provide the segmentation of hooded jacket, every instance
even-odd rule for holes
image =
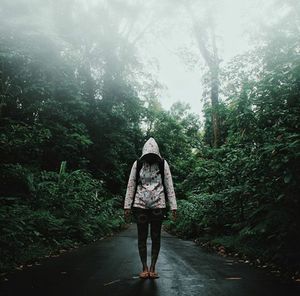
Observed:
[[[166,160],[164,160],[164,176],[165,192],[163,186],[158,163],[157,162],[152,164],[144,162],[140,171],[140,175],[134,202],[133,207],[143,208],[144,209],[165,208],[166,204],[165,191],[166,193],[171,210],[176,210],[177,208],[176,198],[174,190],[172,178],[169,166]],[[136,186],[136,178],[137,160],[133,164],[130,174],[124,204],[124,209],[129,209],[131,208]],[[151,138],[144,144],[140,161],[148,154],[154,154],[162,160],[159,150],[159,148],[154,138]]]

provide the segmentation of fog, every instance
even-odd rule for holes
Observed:
[[[103,80],[103,67],[112,72],[127,71],[127,77],[136,83],[135,87],[139,93],[141,98],[157,97],[164,108],[168,109],[175,102],[179,100],[191,105],[192,111],[201,115],[203,100],[203,76],[206,70],[206,64],[199,50],[193,29],[193,22],[191,14],[186,7],[190,6],[194,18],[205,27],[207,21],[212,22],[221,68],[225,66],[235,55],[240,54],[258,45],[259,41],[260,28],[274,22],[290,8],[280,5],[278,9],[274,9],[275,0],[262,1],[256,0],[175,1],[165,0],[161,1],[121,0],[66,0],[62,1],[54,0],[1,0],[0,10],[1,28],[1,42],[19,42],[20,47],[26,46],[23,41],[31,39],[34,44],[30,50],[39,52],[50,46],[57,48],[61,55],[67,55],[75,64],[79,62],[92,69],[95,80]],[[52,57],[45,54],[47,64],[51,62]],[[211,46],[209,36],[206,36],[208,49]]]
[[[118,295],[137,295],[142,290],[147,295],[161,295],[171,287],[180,295],[199,295],[198,286],[187,280],[193,277],[209,295],[233,295],[243,295],[246,290],[252,295],[300,295],[276,284],[276,280],[294,285],[300,283],[300,205],[299,200],[300,100],[300,0],[29,0],[0,0],[0,295],[40,295],[47,291],[56,296],[70,290],[77,295]],[[253,270],[253,275],[241,277],[237,263],[226,267],[215,257],[203,267],[203,256],[199,252],[199,265],[185,242],[179,253],[163,258],[162,263],[173,267],[160,270],[159,284],[141,285],[138,278],[138,249],[135,261],[127,260],[134,252],[128,247],[137,240],[131,233],[125,245],[120,245],[112,236],[134,221],[147,227],[150,221],[157,245],[162,221],[161,208],[170,209],[165,229],[176,235],[194,240],[225,257],[234,255],[237,262],[245,260]],[[139,206],[144,207],[150,220],[130,219],[130,209],[135,207],[135,192],[148,181]],[[151,137],[157,142],[162,158],[142,157],[144,143]],[[82,254],[70,265],[70,257],[63,257],[63,252],[83,246],[76,254]],[[100,244],[109,242],[120,249],[110,248],[102,257]],[[227,272],[241,280],[238,291],[237,281],[223,282]],[[150,270],[154,270],[154,262],[159,254],[152,253]],[[262,272],[269,272],[268,281],[261,280]],[[178,201],[178,217],[175,210],[175,194]],[[183,266],[184,274],[176,273]],[[123,240],[127,235],[115,235]],[[121,253],[125,246],[130,252]],[[146,271],[145,259],[141,266]],[[92,248],[89,256],[89,242]]]

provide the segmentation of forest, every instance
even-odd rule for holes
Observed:
[[[300,141],[299,137],[300,91],[300,2],[292,0],[270,2],[275,16],[269,24],[259,24],[251,37],[252,47],[224,64],[217,44],[212,18],[214,11],[211,7],[204,8],[203,1],[185,1],[185,6],[175,1],[149,1],[148,11],[169,11],[172,17],[180,10],[189,15],[192,22],[191,32],[198,50],[196,57],[204,63],[198,79],[204,86],[203,93],[198,94],[203,103],[203,119],[183,101],[177,101],[167,111],[160,103],[159,94],[163,86],[142,61],[138,48],[150,26],[159,26],[160,19],[151,20],[145,28],[136,25],[136,18],[142,16],[144,1],[90,1],[92,9],[85,9],[81,1],[63,1],[57,6],[54,1],[20,1],[1,1],[0,10],[0,156],[0,259],[0,269],[2,273],[32,262],[40,258],[92,242],[122,229],[126,224],[123,213],[123,201],[131,165],[140,155],[143,144],[150,137],[154,137],[160,146],[161,153],[170,163],[178,204],[178,219],[164,223],[167,230],[181,237],[196,239],[203,245],[222,246],[226,251],[280,267],[294,276],[299,276],[300,262],[300,232],[299,167]],[[209,17],[204,18],[193,5],[201,5]],[[168,27],[168,17],[162,21]]]

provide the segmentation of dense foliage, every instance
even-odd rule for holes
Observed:
[[[122,204],[131,165],[139,155],[144,141],[151,135],[157,140],[163,156],[168,160],[173,175],[179,208],[178,221],[167,223],[168,228],[178,234],[210,241],[250,256],[257,256],[294,269],[299,268],[300,221],[299,182],[299,133],[300,61],[299,18],[287,16],[270,31],[265,30],[255,49],[233,59],[220,73],[220,89],[222,100],[219,104],[220,136],[219,147],[212,147],[212,110],[209,103],[205,104],[204,115],[205,119],[202,130],[198,119],[184,103],[175,103],[169,111],[164,111],[157,100],[154,81],[152,87],[145,82],[135,46],[128,36],[120,33],[120,22],[126,15],[121,16],[112,8],[99,10],[95,8],[92,16],[87,17],[83,9],[61,5],[64,27],[59,18],[51,21],[51,34],[44,36],[28,18],[28,25],[20,28],[15,21],[1,26],[0,59],[0,133],[0,207],[0,253],[1,263],[0,268],[4,270],[58,250],[93,241],[123,226]],[[1,9],[17,19],[27,6],[10,5],[6,0]],[[90,28],[99,26],[102,35],[98,36]],[[73,31],[79,32],[86,37],[82,41]]]
[[[4,2],[0,10],[11,16],[12,22],[2,20],[0,50],[1,107],[0,130],[0,175],[0,224],[1,228],[0,243],[1,270],[6,270],[21,263],[33,260],[37,257],[82,243],[87,243],[120,228],[125,222],[121,211],[128,176],[132,162],[139,156],[144,140],[151,135],[157,138],[166,157],[170,156],[176,179],[185,177],[183,158],[188,161],[191,149],[196,141],[199,125],[197,118],[188,114],[188,106],[178,104],[169,112],[164,111],[153,95],[153,86],[140,85],[143,75],[136,57],[135,49],[119,30],[121,19],[115,6],[93,11],[95,18],[86,19],[85,10],[76,5],[70,11],[68,5],[60,7],[64,15],[63,27],[60,18],[53,18],[44,12],[51,11],[57,16],[56,8],[49,1],[38,11],[45,19],[45,26],[50,25],[51,34],[45,35],[34,21],[34,13],[25,2],[19,1],[21,5]],[[75,33],[84,34],[85,41],[74,35],[74,29],[84,22],[88,25]],[[27,24],[21,28],[17,21],[21,14],[27,17]],[[100,36],[96,36],[90,28],[97,25],[102,28]],[[148,109],[140,93],[147,95]],[[75,10],[76,17],[70,17]]]
[[[184,181],[186,190],[190,192],[188,199],[179,201],[179,210],[181,217],[178,222],[170,225],[171,229],[186,236],[199,237],[204,241],[211,240],[216,244],[222,245],[232,251],[243,253],[252,258],[262,257],[265,261],[270,261],[294,270],[299,270],[300,255],[299,251],[300,237],[299,201],[300,151],[299,127],[300,121],[300,63],[299,48],[300,44],[298,23],[291,19],[285,19],[278,25],[279,31],[275,33],[269,32],[264,38],[264,44],[244,55],[236,57],[223,72],[222,85],[224,99],[219,109],[223,127],[222,144],[217,150],[206,146],[198,150],[196,168]],[[203,140],[209,143],[211,130],[209,105],[206,109],[206,135]]]
[[[62,5],[59,9],[64,15],[64,27],[60,18],[54,18],[46,12],[58,13],[50,1],[43,6],[37,7],[39,16],[44,17],[44,28],[34,21],[36,12],[29,9],[30,5],[21,1],[15,3],[5,2],[1,4],[1,14],[11,15],[8,21],[4,16],[1,21],[0,64],[1,97],[0,110],[0,156],[0,184],[1,264],[0,268],[5,270],[15,265],[79,243],[87,243],[120,228],[124,221],[120,211],[123,191],[126,184],[129,162],[136,158],[136,152],[143,140],[140,125],[142,114],[142,103],[136,93],[134,80],[127,78],[133,73],[134,67],[129,67],[135,60],[134,50],[130,51],[128,43],[119,34],[117,25],[107,29],[106,25],[107,17],[112,19],[116,16],[103,12],[106,18],[100,24],[96,18],[90,18],[89,26],[81,28],[87,40],[81,40],[74,35],[74,30],[85,16],[85,11],[78,6],[70,7]],[[104,27],[103,36],[94,36],[90,28],[96,25]],[[23,26],[18,21],[21,14],[27,20]],[[127,59],[118,54],[126,49]],[[77,18],[70,17],[76,10]]]
[[[120,210],[116,211],[120,201],[116,198],[108,198],[100,182],[92,178],[89,174],[79,170],[69,173],[63,172],[57,173],[44,171],[37,174],[33,174],[19,165],[17,166],[6,166],[2,172],[8,179],[10,176],[22,178],[28,187],[27,197],[22,199],[15,196],[1,197],[0,221],[1,231],[1,269],[5,269],[14,264],[22,262],[31,262],[38,257],[42,257],[47,254],[76,246],[79,243],[85,243],[93,241],[100,237],[120,228],[123,222]]]

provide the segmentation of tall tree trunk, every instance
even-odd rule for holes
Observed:
[[[211,80],[211,97],[212,115],[212,119],[213,137],[212,146],[217,148],[220,144],[220,130],[219,109],[219,67],[218,56],[217,59],[214,63],[210,68]]]
[[[195,16],[193,11],[187,2],[185,6],[192,19],[195,37],[198,45],[199,50],[207,65],[209,69],[210,77],[210,95],[212,110],[212,146],[217,148],[220,144],[220,130],[219,107],[219,78],[220,60],[218,54],[216,42],[215,33],[211,12],[208,11],[208,20],[205,25],[199,23]],[[208,50],[208,41],[204,37],[208,35],[211,40],[211,45],[212,49]]]

